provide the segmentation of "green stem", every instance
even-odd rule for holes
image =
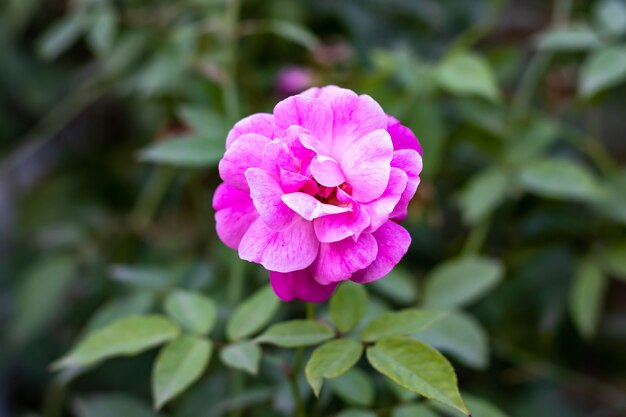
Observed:
[[[170,167],[157,166],[150,174],[146,184],[143,189],[140,195],[133,211],[132,217],[140,230],[148,225],[166,194],[171,184],[175,177],[176,170]]]
[[[487,216],[471,229],[461,253],[463,256],[474,255],[480,252],[488,233],[490,226],[491,221],[489,216]]]
[[[240,0],[229,0],[227,4],[226,15],[226,43],[225,47],[226,51],[226,78],[223,85],[223,94],[224,106],[229,122],[233,123],[239,118],[239,105],[236,79],[237,67],[237,62],[238,36],[237,31],[240,9]]]
[[[307,320],[315,320],[315,307],[313,303],[311,303],[307,302],[306,304],[305,302],[306,308],[306,316]]]
[[[292,368],[289,376],[292,393],[294,399],[295,407],[295,417],[305,417],[307,416],[303,401],[300,392],[298,385],[298,377],[300,370],[302,366],[304,355],[304,348],[298,348],[296,351]]]

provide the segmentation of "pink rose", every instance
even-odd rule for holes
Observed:
[[[259,263],[269,270],[271,285],[278,296],[285,301],[299,299],[311,302],[326,301],[340,281],[349,280],[359,283],[371,282],[387,275],[407,252],[411,239],[407,231],[397,223],[407,216],[407,207],[418,186],[422,167],[421,148],[411,130],[385,114],[380,105],[369,96],[334,86],[312,88],[298,95],[287,98],[276,105],[272,114],[254,114],[237,122],[227,136],[225,154],[219,165],[220,176],[225,181],[216,190],[213,201],[218,235],[226,245],[238,251],[243,260]]]

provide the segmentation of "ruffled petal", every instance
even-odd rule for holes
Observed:
[[[286,273],[303,269],[309,266],[317,256],[320,242],[316,239],[311,222],[300,220],[293,222],[290,227],[280,232],[270,229],[260,217],[250,227],[243,237],[239,246],[239,254],[242,259],[252,262],[259,263],[269,270]]]
[[[361,204],[361,209],[366,211],[370,218],[370,224],[365,232],[371,232],[375,231],[386,222],[389,220],[390,215],[394,210],[401,198],[407,186],[407,176],[405,172],[398,168],[391,168],[391,172],[389,182],[386,189],[383,193],[381,197],[367,204]]]
[[[227,150],[224,156],[219,163],[219,169],[220,177],[227,183],[239,189],[246,191],[249,189],[245,175],[246,169],[260,166],[262,153],[266,145],[270,143],[270,139],[255,133],[247,133],[240,136]]]
[[[352,211],[352,208],[348,207],[344,207],[327,204],[321,202],[309,194],[299,192],[284,194],[282,197],[282,201],[291,209],[308,221],[325,216]]]
[[[388,118],[387,130],[389,133],[393,142],[394,150],[411,149],[417,151],[422,156],[422,149],[418,140],[412,131],[407,127],[403,125],[395,118],[391,116],[387,116]]]
[[[226,144],[227,149],[242,135],[248,133],[256,133],[266,137],[271,140],[278,136],[280,132],[276,125],[274,116],[272,114],[264,113],[256,113],[242,119],[236,123],[227,135]]]
[[[315,281],[307,268],[302,270],[286,273],[282,273],[274,271],[270,271],[269,276],[272,287],[277,296],[284,301],[291,301],[296,299],[308,302],[312,302],[316,303],[325,301],[332,295],[338,284],[334,283],[327,285],[322,285]]]
[[[341,170],[338,163],[332,158],[320,155],[317,155],[311,162],[311,173],[317,182],[322,185],[329,187],[335,187],[345,182],[345,176]]]
[[[402,169],[407,175],[407,185],[403,192],[399,201],[390,215],[390,218],[398,221],[402,221],[406,218],[409,203],[414,196],[420,182],[420,174],[422,170],[422,157],[416,151],[409,149],[402,149],[404,150],[394,151],[394,155],[391,164],[392,167]]]
[[[237,249],[243,236],[250,226],[258,217],[258,215],[250,197],[245,193],[227,184],[223,183],[216,189],[213,199],[213,206],[215,210],[216,229],[219,237],[226,245],[234,249]]]
[[[250,168],[246,170],[245,175],[250,188],[250,196],[260,216],[268,227],[276,231],[284,230],[290,226],[297,217],[296,213],[292,210],[283,202],[281,198],[284,193],[276,176],[266,170],[259,168]]]
[[[361,270],[369,266],[377,258],[378,247],[375,239],[370,233],[364,233],[356,240],[349,238],[333,243],[321,243],[318,256],[309,269],[317,282],[324,285],[349,279],[354,272]]]
[[[372,234],[376,240],[378,247],[378,253],[377,257],[370,266],[353,274],[351,280],[358,283],[367,283],[381,278],[388,274],[402,258],[408,250],[411,240],[409,233],[404,228],[392,221],[388,221],[375,232]]]
[[[381,196],[386,189],[390,174],[390,164],[393,154],[393,146],[391,140],[387,131],[381,129],[373,132],[363,137],[348,148],[345,152],[341,161],[341,167],[346,177],[348,183],[352,188],[352,195],[358,202],[369,202]]]
[[[324,143],[330,143],[333,123],[333,115],[331,109],[322,101],[315,99],[298,95],[290,97],[278,103],[274,109],[274,114],[277,125],[282,129],[286,129],[294,125],[300,126],[309,130],[313,136]]]

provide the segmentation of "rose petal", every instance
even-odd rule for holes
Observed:
[[[269,172],[260,168],[250,168],[246,170],[245,175],[250,188],[250,196],[261,218],[271,229],[278,231],[283,230],[289,227],[297,217],[295,212],[285,205],[281,198],[284,193],[276,176]]]
[[[422,170],[422,158],[416,151],[409,149],[402,149],[404,150],[394,151],[394,155],[390,166],[401,169],[407,174],[408,179],[406,188],[405,188],[399,201],[392,212],[389,217],[396,220],[401,221],[406,218],[408,206],[411,200],[414,196],[420,182],[420,174]]]
[[[219,163],[219,169],[220,177],[227,183],[239,189],[246,191],[249,189],[245,175],[246,168],[261,166],[261,156],[266,145],[270,143],[270,139],[255,133],[247,133],[240,136],[227,150],[224,156]]]
[[[406,253],[409,247],[411,240],[409,233],[401,226],[392,221],[388,221],[372,234],[376,240],[378,247],[378,253],[377,257],[370,266],[360,271],[354,273],[351,280],[358,283],[367,283],[381,278],[388,274],[402,258]]]
[[[358,202],[368,202],[380,197],[386,189],[390,174],[390,164],[393,154],[393,146],[391,140],[387,131],[381,129],[373,132],[365,136],[356,142],[347,149],[341,161],[341,167],[346,177],[348,183],[352,188],[352,195]]]
[[[369,266],[376,258],[378,250],[376,240],[370,233],[364,233],[356,240],[349,238],[333,243],[321,243],[318,256],[309,269],[317,282],[324,285],[349,279],[355,271],[361,270]]]
[[[280,232],[270,229],[260,217],[250,227],[243,237],[239,246],[239,254],[242,259],[252,262],[260,263],[268,270],[280,272],[290,272],[306,268],[314,261],[317,256],[320,242],[316,239],[311,222],[300,220],[293,222],[290,227]]]
[[[322,203],[311,195],[300,192],[296,192],[294,193],[284,194],[282,197],[282,201],[291,209],[301,216],[306,220],[311,221],[314,219],[333,214],[344,213],[353,210],[349,207],[343,207]]]
[[[332,158],[320,155],[318,155],[311,160],[311,172],[316,181],[320,184],[329,187],[335,187],[345,182],[345,177],[338,163]]]
[[[213,206],[215,210],[216,227],[217,233],[221,240],[228,246],[234,249],[238,249],[241,239],[252,223],[259,217],[249,195],[227,184],[223,183],[216,189],[213,199]]]
[[[297,299],[308,302],[312,302],[316,303],[325,301],[329,298],[337,287],[337,283],[333,283],[329,285],[322,285],[315,281],[307,268],[302,270],[286,273],[282,273],[274,271],[270,271],[269,276],[272,287],[277,296],[284,301],[290,301]]]
[[[326,104],[319,100],[297,95],[290,97],[278,103],[274,109],[274,114],[277,125],[282,129],[286,129],[293,125],[301,126],[309,130],[313,136],[324,143],[330,143],[333,123],[333,115],[331,110]]]
[[[407,186],[407,174],[399,168],[391,168],[390,178],[386,189],[383,193],[381,197],[369,203],[361,204],[361,209],[366,211],[370,218],[370,224],[365,232],[373,232],[389,220],[390,215],[394,210],[401,198]]]
[[[272,114],[264,113],[256,113],[242,119],[236,123],[227,135],[226,144],[227,149],[242,135],[248,133],[256,133],[266,137],[272,140],[278,135],[279,131],[276,125],[274,116]]]
[[[422,156],[422,149],[418,140],[412,131],[407,127],[401,124],[398,120],[391,116],[387,116],[388,118],[387,130],[389,133],[393,142],[394,150],[409,149],[415,150]]]

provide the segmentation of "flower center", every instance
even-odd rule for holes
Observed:
[[[318,187],[318,191],[314,196],[317,200],[323,203],[341,207],[351,207],[352,204],[348,201],[342,201],[337,194],[339,189],[349,196],[352,192],[352,188],[348,183],[343,183],[336,187],[328,187],[321,185],[317,183]]]

